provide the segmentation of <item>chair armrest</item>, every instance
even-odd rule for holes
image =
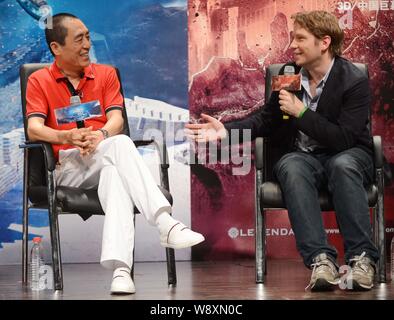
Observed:
[[[263,147],[264,143],[264,139],[261,137],[257,137],[255,141],[255,166],[257,170],[262,170],[264,165],[263,161],[264,159],[263,151],[264,151]]]
[[[134,143],[136,147],[144,146],[149,145],[155,142],[153,141],[155,140],[151,139],[149,140],[133,140]]]
[[[160,163],[162,167],[169,168],[169,164],[168,153],[166,145],[166,143],[152,138],[153,139],[145,140],[133,140],[134,143],[137,148],[143,146],[152,145],[150,144],[154,145],[159,154],[160,159]]]
[[[25,141],[24,143],[19,145],[19,148],[28,149],[37,148],[41,148],[43,152],[45,161],[45,164],[48,171],[54,171],[56,167],[56,162],[53,150],[51,144],[46,142],[38,141],[33,142],[29,141]]]
[[[380,136],[373,136],[373,140],[374,158],[375,168],[377,169],[383,167],[383,152],[382,141]]]
[[[139,147],[153,144],[158,152],[159,153],[160,163],[160,177],[161,187],[162,187],[168,191],[170,190],[169,187],[169,182],[168,173],[169,163],[167,147],[165,142],[159,139],[155,140],[152,136],[152,139],[144,140],[133,140],[133,141],[137,148]]]

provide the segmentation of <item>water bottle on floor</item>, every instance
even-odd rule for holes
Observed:
[[[390,271],[391,278],[391,281],[394,282],[394,236],[393,236],[391,241],[390,254],[390,260],[391,258],[390,264],[391,273]]]
[[[40,283],[40,270],[44,264],[43,259],[43,249],[41,243],[41,239],[40,237],[36,237],[34,238],[33,239],[33,245],[31,250],[30,259],[30,286],[31,290],[37,291],[39,290],[43,290],[44,288]]]

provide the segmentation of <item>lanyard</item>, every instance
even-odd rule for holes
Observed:
[[[75,89],[71,82],[70,82],[68,78],[64,78],[66,79],[64,80],[67,86],[69,91],[72,96],[79,96],[82,100],[83,96],[83,92],[80,90]]]
[[[65,78],[65,82],[72,96],[79,96],[81,99],[83,96],[83,95],[82,91],[78,90],[77,91],[69,80],[68,78]],[[77,128],[81,128],[85,127],[85,125],[84,120],[78,120],[80,121],[76,121]]]

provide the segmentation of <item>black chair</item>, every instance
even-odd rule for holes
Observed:
[[[62,265],[61,258],[58,219],[58,214],[79,214],[85,221],[92,215],[104,215],[97,194],[97,190],[57,186],[54,179],[54,172],[56,163],[51,144],[43,142],[30,142],[27,133],[26,104],[26,89],[28,77],[37,70],[49,66],[49,64],[36,63],[38,64],[25,64],[20,67],[20,76],[22,107],[26,142],[20,146],[24,151],[23,203],[23,214],[22,273],[23,284],[27,284],[28,268],[28,223],[29,209],[33,208],[40,209],[47,209],[49,214],[49,222],[54,276],[55,290],[63,290],[63,285]],[[152,145],[156,147],[160,157],[160,189],[172,206],[172,197],[169,191],[168,171],[169,165],[167,150],[164,140],[161,142],[153,140],[139,140],[134,142],[137,147]],[[176,273],[174,249],[166,248],[168,284],[175,286],[177,281]],[[125,106],[123,110],[124,126],[123,133],[130,136],[128,121]],[[120,82],[121,80],[119,70],[115,67]],[[135,207],[135,213],[139,213]],[[132,277],[134,269],[133,264]],[[122,96],[123,91],[121,86]]]
[[[255,240],[256,250],[256,283],[264,283],[266,272],[267,274],[266,245],[266,228],[265,223],[267,210],[281,210],[286,209],[282,197],[281,190],[278,183],[273,180],[272,174],[273,166],[285,152],[285,150],[281,150],[281,146],[275,145],[267,138],[257,137],[255,146],[256,190],[255,188],[256,206],[255,210],[256,236]],[[374,153],[375,173],[374,183],[368,187],[368,195],[369,207],[372,208],[373,218],[373,227],[374,241],[378,248],[380,258],[377,269],[377,280],[380,282],[386,282],[385,230],[384,209],[384,186],[383,163],[383,152],[381,136],[373,136]],[[271,80],[273,76],[278,74],[284,64],[274,64],[269,66],[266,73],[265,96],[267,102],[271,94]],[[329,193],[323,191],[319,193],[319,198],[322,211],[335,211]],[[368,76],[367,66],[364,64],[354,63],[358,68]]]

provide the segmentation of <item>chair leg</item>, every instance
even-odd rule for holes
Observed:
[[[386,248],[385,227],[384,204],[384,181],[383,172],[381,168],[376,171],[376,176],[378,191],[378,197],[376,206],[374,209],[374,229],[375,243],[378,249],[379,254],[378,269],[378,280],[381,284],[386,282]]]
[[[52,254],[52,258],[54,273],[54,278],[55,290],[63,290],[63,285],[62,266],[60,246],[60,241],[58,221],[56,202],[56,195],[53,172],[48,171],[47,175],[48,191],[48,209],[50,230],[51,244]]]
[[[166,248],[167,269],[168,277],[168,284],[174,286],[176,286],[177,282],[176,270],[175,259],[175,254],[174,249],[168,248]]]
[[[134,274],[135,258],[135,235],[134,237],[134,242],[132,254],[132,264],[130,274],[133,281],[134,281]],[[137,214],[133,214],[133,219],[134,227],[135,229],[136,215]]]
[[[264,212],[260,212],[260,206],[256,202],[256,207],[255,218],[256,222],[255,231],[255,256],[256,262],[255,260],[256,270],[256,283],[264,283],[265,267],[265,241],[264,237],[265,231],[263,218]]]
[[[266,251],[266,246],[264,246],[264,253],[263,251],[264,259],[264,276],[268,275],[267,274],[267,266]]]
[[[28,282],[28,216],[29,212],[27,191],[28,187],[28,173],[29,175],[28,166],[28,150],[24,148],[24,164],[23,187],[23,216],[22,218],[23,222],[22,245],[22,282],[25,286]]]
[[[23,203],[23,224],[22,245],[22,281],[23,285],[27,285],[28,283],[28,231],[28,209],[27,204]]]
[[[255,244],[256,250],[255,254],[256,264],[256,283],[264,283],[264,273],[265,275],[264,268],[265,270],[264,263],[264,251],[263,234],[262,236],[263,231],[262,224],[263,224],[262,219],[262,215],[259,211],[256,215],[256,229]]]
[[[59,234],[58,219],[55,210],[50,210],[49,215],[50,233],[51,239],[52,259],[54,272],[54,276],[55,290],[63,290],[63,282],[62,267],[60,247],[60,239]]]
[[[263,208],[261,215],[262,219],[262,228],[261,232],[262,236],[262,248],[261,253],[262,251],[263,269],[264,267],[263,271],[264,277],[267,273],[267,266],[266,247],[266,212]],[[265,280],[265,276],[263,279],[263,283]]]
[[[265,257],[264,253],[265,247],[264,242],[265,230],[263,218],[264,218],[264,210],[262,210],[261,201],[261,192],[262,178],[263,178],[261,170],[256,170],[256,174],[255,191],[255,266],[256,270],[255,279],[256,283],[264,283],[265,267]]]
[[[384,212],[383,206],[378,202],[377,207],[373,209],[375,214],[374,215],[376,220],[374,234],[375,232],[375,242],[378,248],[379,256],[378,267],[377,265],[378,271],[378,283],[386,283],[386,264],[385,235]]]

